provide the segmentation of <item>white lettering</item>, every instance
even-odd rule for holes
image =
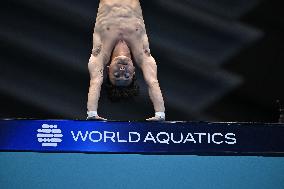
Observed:
[[[129,132],[129,142],[134,142],[132,143],[136,142],[139,142],[140,140],[140,134],[136,132]],[[136,140],[132,140],[132,135],[136,135],[137,137],[137,139]]]
[[[157,135],[157,141],[160,143],[165,144],[169,144],[170,137],[168,133],[166,132],[159,132]],[[163,135],[167,137],[165,138],[161,140],[160,141],[160,137],[159,139],[160,135]]]
[[[202,136],[206,136],[206,133],[195,133],[193,134],[198,135],[198,139],[199,143],[202,143]]]
[[[212,143],[211,142],[211,137],[210,133],[208,133],[207,138],[208,144]]]
[[[120,134],[121,133],[117,132],[117,138],[119,143],[124,143],[128,141],[126,140],[124,140],[120,139]]]
[[[183,134],[181,133],[180,132],[181,136],[181,137],[179,141],[175,141],[174,138],[174,133],[171,133],[171,141],[176,144],[179,143],[181,143],[183,140]]]
[[[196,143],[196,142],[192,134],[190,133],[188,133],[186,137],[186,138],[183,143],[186,143],[187,141]],[[189,139],[189,137],[190,137],[190,138]]]
[[[155,139],[152,134],[151,132],[148,132],[143,142],[145,143],[149,140],[154,142],[155,143],[156,143]]]
[[[71,131],[71,133],[73,137],[74,141],[76,141],[77,142],[80,136],[82,140],[82,141],[86,141],[88,135],[88,131],[86,131],[84,137],[81,131],[78,131],[77,135],[75,136],[73,131]]]
[[[225,136],[226,139],[231,140],[231,142],[229,141],[224,141],[228,144],[236,144],[237,142],[235,136],[235,134],[233,133],[227,133]],[[229,137],[229,136],[233,136],[234,138]]]
[[[116,142],[115,141],[114,137],[115,139],[115,133],[114,132],[104,131],[104,142],[108,141],[107,140],[107,139],[111,139],[112,142]],[[111,134],[111,136],[106,136],[109,134]]]
[[[102,139],[102,133],[101,133],[97,131],[93,131],[89,133],[89,140],[93,142],[100,142]],[[99,139],[95,139],[91,136],[94,134],[98,134],[99,135]]]
[[[223,134],[221,133],[214,133],[212,136],[212,141],[216,144],[220,144],[224,142],[224,141],[217,142],[215,139],[215,136],[222,136],[223,138]]]

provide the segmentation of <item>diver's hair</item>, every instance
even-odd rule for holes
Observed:
[[[116,86],[111,83],[108,74],[107,76],[105,86],[105,88],[107,92],[108,97],[111,101],[116,102],[123,100],[126,100],[139,95],[139,85],[137,84],[137,80],[135,74],[133,77],[131,84],[128,86]]]

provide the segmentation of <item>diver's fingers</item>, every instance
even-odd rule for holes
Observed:
[[[163,121],[166,120],[160,117],[152,117],[145,120],[148,121]]]

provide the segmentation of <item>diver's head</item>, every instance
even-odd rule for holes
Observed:
[[[135,68],[132,59],[131,52],[126,42],[122,40],[118,41],[113,50],[110,64],[108,67],[107,81],[105,86],[107,90],[108,96],[112,101],[118,101],[122,99],[130,99],[130,98],[138,95],[139,93],[139,87],[137,84],[135,74]]]
[[[128,99],[132,97],[137,96],[139,92],[139,87],[136,82],[135,72],[135,68],[132,61],[130,57],[124,56],[116,56],[118,57],[113,58],[109,66],[108,67],[108,74],[106,86],[108,97],[113,101],[118,101],[124,99]]]
[[[131,58],[128,57],[123,55],[119,55],[121,56],[117,56],[112,59],[110,64],[108,67],[108,77],[112,85],[119,87],[125,87],[129,86],[132,82],[135,74],[135,68],[131,59]]]
[[[119,101],[123,99],[130,99],[130,98],[138,95],[139,93],[139,86],[137,85],[135,73],[135,69],[132,62],[130,58],[121,56],[112,60],[111,64],[108,68],[108,72],[106,86],[107,93],[110,100],[115,101]]]

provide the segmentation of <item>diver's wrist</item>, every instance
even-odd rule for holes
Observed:
[[[155,112],[155,117],[159,117],[160,118],[165,119],[165,112]]]
[[[89,111],[87,112],[88,118],[93,117],[99,116],[98,115],[97,111]]]

